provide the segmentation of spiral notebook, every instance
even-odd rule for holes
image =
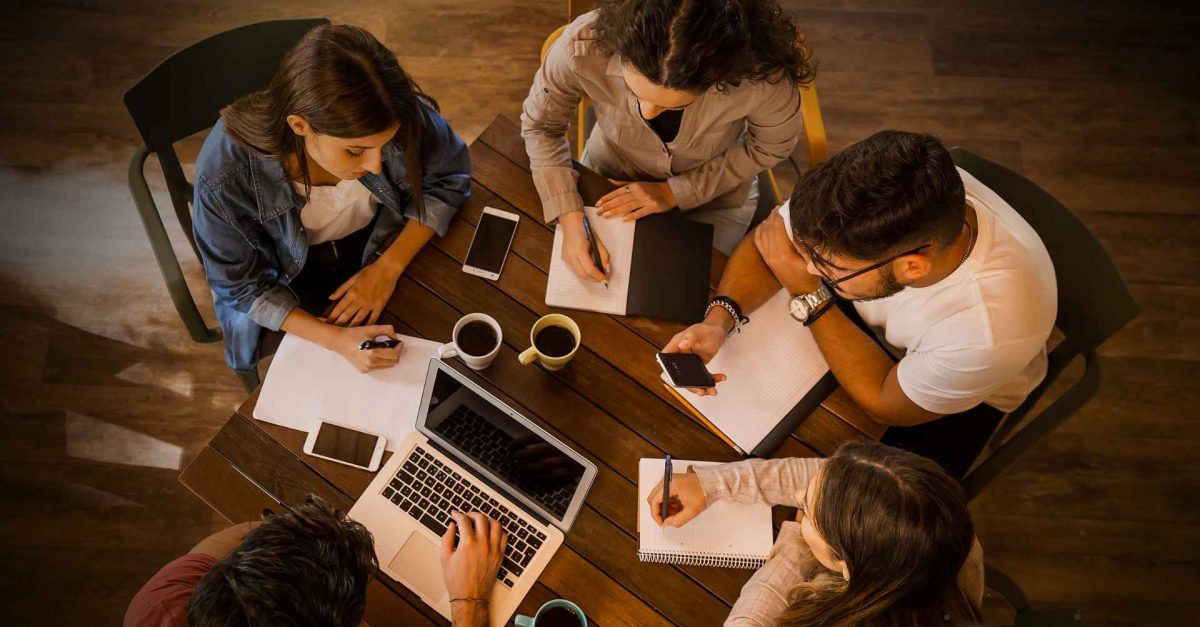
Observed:
[[[711,504],[705,511],[682,527],[659,527],[653,518],[646,498],[663,478],[665,459],[643,458],[639,464],[638,498],[639,560],[644,562],[754,569],[764,564],[768,558],[773,545],[773,532],[771,506],[762,503],[748,504],[720,501]],[[685,473],[689,467],[711,465],[715,462],[673,460],[673,469],[676,474]]]

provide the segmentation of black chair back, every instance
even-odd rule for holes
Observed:
[[[1050,353],[1046,378],[1019,407],[1007,416],[992,437],[991,452],[962,480],[968,496],[972,498],[1011,465],[1034,444],[1064,421],[1090,399],[1099,388],[1100,368],[1095,352],[1098,346],[1137,315],[1139,307],[1111,258],[1093,233],[1067,208],[1039,187],[1019,174],[961,148],[955,148],[950,151],[956,164],[967,171],[1011,205],[1036,231],[1046,246],[1055,269],[1058,294],[1056,326],[1065,337]],[[1084,376],[1013,436],[1009,436],[1069,364],[1081,354],[1085,359]]]
[[[177,215],[191,239],[191,219],[187,204],[191,199],[191,187],[183,173],[173,143],[214,125],[222,108],[242,96],[266,88],[285,54],[307,32],[318,25],[329,24],[329,19],[319,18],[267,21],[244,26],[209,37],[176,53],[162,62],[126,92],[123,100],[148,150],[158,155]]]

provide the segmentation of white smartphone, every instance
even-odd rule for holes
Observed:
[[[499,278],[512,242],[519,220],[518,214],[489,207],[485,207],[479,221],[463,266],[463,272],[493,280]]]
[[[304,452],[312,456],[336,462],[373,472],[378,470],[385,448],[386,441],[384,437],[367,433],[340,425],[321,420],[309,433],[304,446]]]

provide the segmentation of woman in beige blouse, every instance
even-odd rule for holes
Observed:
[[[660,520],[661,484],[648,497],[658,523],[680,527],[704,511],[711,502],[724,499],[745,503],[759,502],[798,507],[797,522],[784,522],[769,559],[747,582],[725,625],[760,626],[787,624],[834,626],[953,626],[981,624],[980,608],[983,592],[983,559],[961,486],[934,462],[912,453],[876,443],[846,443],[829,459],[754,460],[693,469],[672,479],[668,519]]]
[[[599,200],[597,207],[606,218],[632,220],[678,208],[691,218],[714,225],[714,244],[728,254],[742,237],[756,210],[752,184],[757,174],[789,156],[798,139],[802,124],[797,84],[813,78],[807,50],[799,41],[798,30],[773,0],[719,0],[699,2],[672,0],[599,0],[597,9],[574,20],[550,48],[524,103],[521,123],[532,172],[548,224],[558,220],[564,227],[563,259],[582,277],[600,281],[606,276],[591,262],[583,228],[583,207],[565,133],[582,96],[589,98],[597,121],[587,142],[583,162],[619,187]],[[608,254],[601,243],[601,259],[607,266]]]

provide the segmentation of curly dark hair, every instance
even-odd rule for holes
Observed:
[[[280,514],[264,513],[264,523],[247,534],[240,545],[205,574],[194,591],[187,610],[188,624],[192,627],[245,627],[263,625],[290,627],[317,625],[333,627],[358,627],[365,611],[367,585],[378,567],[371,533],[361,524],[347,519],[316,497],[310,495],[303,504]]]
[[[810,52],[797,26],[784,13],[778,3],[770,0],[600,0],[595,4],[598,12],[595,24],[601,49],[609,54],[618,53],[640,73],[657,85],[682,91],[701,92],[713,87],[724,90],[745,80],[762,80],[774,83],[786,79],[796,84],[811,82],[816,75]]]

